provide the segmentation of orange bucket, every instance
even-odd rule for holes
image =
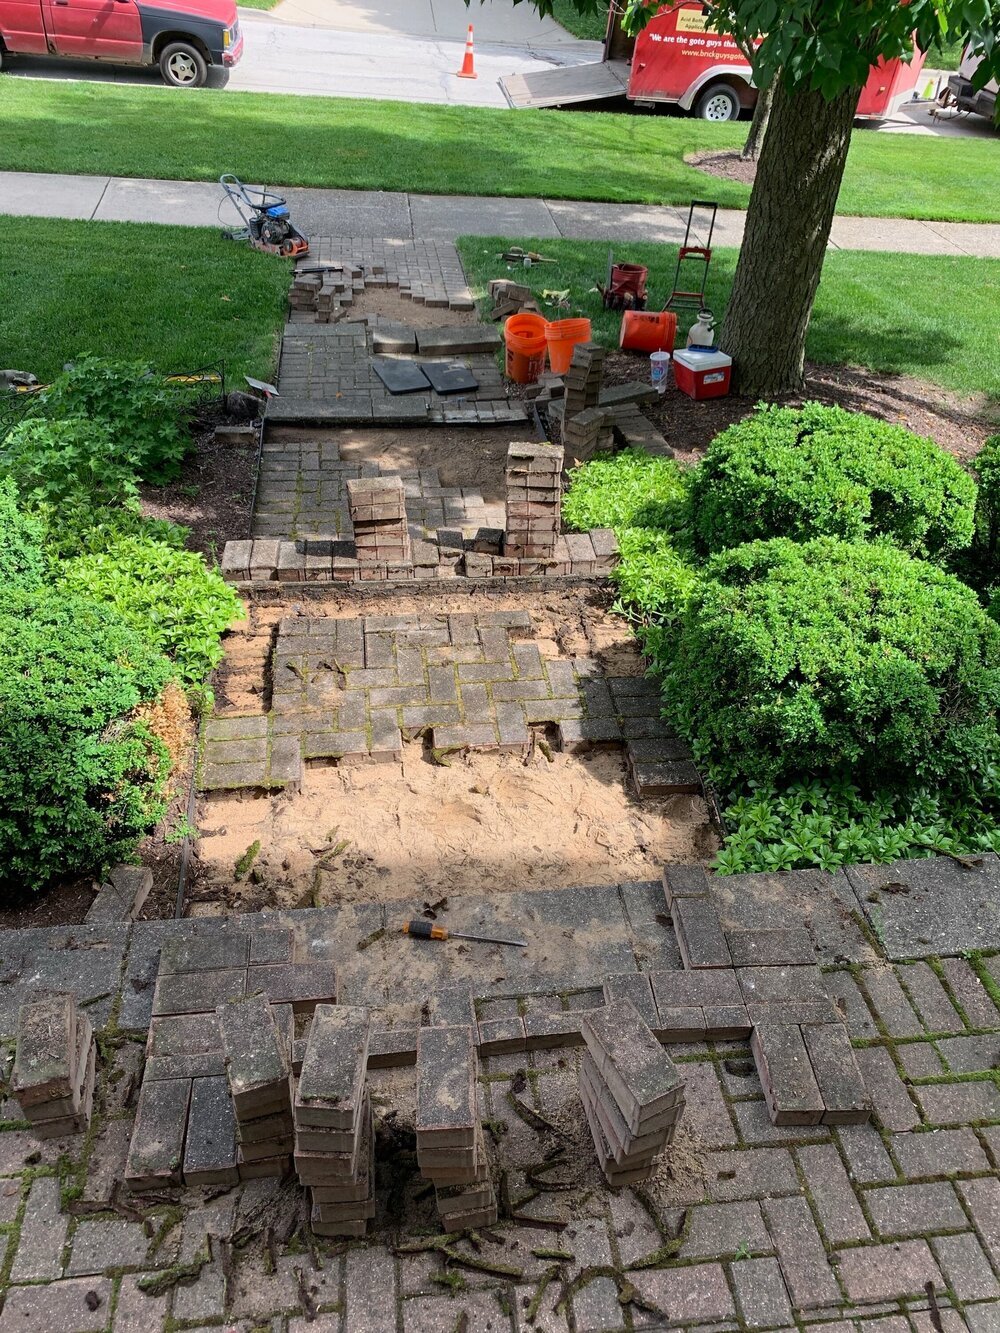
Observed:
[[[559,375],[565,374],[569,370],[574,345],[591,341],[591,320],[582,318],[551,322],[547,325],[546,334],[550,367],[553,373]]]
[[[677,314],[672,311],[651,312],[639,311],[626,311],[623,315],[620,332],[620,347],[624,350],[631,350],[649,353],[656,351],[673,352],[677,329]]]
[[[544,369],[546,353],[546,338],[547,322],[542,316],[530,313],[511,315],[504,323],[504,337],[506,352],[505,369],[506,377],[517,383],[528,384],[536,383]]]

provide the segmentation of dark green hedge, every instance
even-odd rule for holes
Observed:
[[[691,479],[692,534],[702,554],[716,552],[751,541],[784,536],[801,542],[825,535],[856,541],[884,536],[908,553],[934,559],[968,546],[972,540],[977,485],[959,463],[930,439],[917,436],[902,427],[838,408],[809,403],[800,408],[765,406],[717,436]]]
[[[998,749],[996,710],[1000,701],[1000,629],[984,612],[975,594],[952,576],[887,544],[853,544],[825,538],[803,544],[780,539],[745,545],[711,559],[685,613],[676,654],[658,664],[675,717],[699,754],[726,782],[771,781],[849,770],[856,780],[936,779],[985,767]]]

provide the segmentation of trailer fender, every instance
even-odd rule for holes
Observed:
[[[698,76],[679,99],[677,104],[685,111],[689,111],[703,89],[715,82],[730,84],[739,94],[741,101],[746,109],[752,106],[755,100],[756,89],[745,65],[739,66],[719,64]]]

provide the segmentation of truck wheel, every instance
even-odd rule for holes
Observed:
[[[164,48],[159,59],[159,67],[164,81],[173,86],[185,88],[196,88],[204,85],[208,75],[208,68],[205,59],[199,50],[192,45],[184,42],[172,42]]]
[[[696,103],[695,114],[698,118],[715,122],[728,122],[738,119],[741,109],[739,96],[733,88],[725,84],[716,84],[704,92]]]

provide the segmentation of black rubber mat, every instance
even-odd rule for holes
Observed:
[[[373,369],[387,390],[392,395],[399,395],[427,390],[430,386],[430,382],[422,367],[412,360],[376,357],[372,361]]]
[[[479,381],[464,365],[451,365],[438,362],[422,363],[421,368],[435,391],[443,395],[475,391],[479,386]]]

